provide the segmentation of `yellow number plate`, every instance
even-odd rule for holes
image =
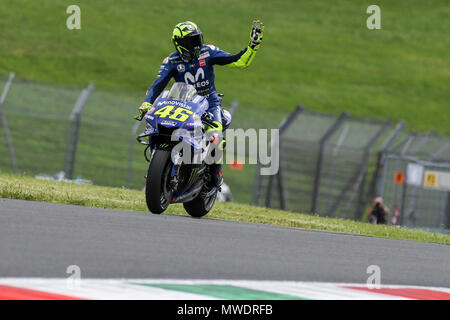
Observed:
[[[153,115],[157,115],[161,118],[167,118],[178,121],[183,122],[187,120],[193,113],[193,112],[184,108],[180,107],[176,107],[172,105],[167,105],[158,110]]]

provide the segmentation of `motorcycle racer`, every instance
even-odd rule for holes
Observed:
[[[164,59],[158,72],[157,77],[147,92],[145,100],[139,109],[139,115],[134,118],[140,121],[151,107],[153,103],[167,85],[171,78],[174,78],[176,82],[182,82],[194,85],[199,95],[203,96],[208,100],[209,106],[208,113],[215,127],[207,129],[212,130],[223,131],[222,119],[224,112],[221,107],[221,100],[216,90],[215,85],[214,65],[219,65],[239,68],[243,69],[248,67],[254,58],[255,54],[260,47],[263,36],[264,25],[258,20],[253,22],[250,37],[250,41],[247,47],[235,55],[226,52],[211,44],[204,45],[202,32],[195,23],[188,21],[177,24],[173,30],[172,37],[172,41],[175,47],[175,51]],[[213,186],[220,187],[223,181],[220,163],[210,164],[210,169]],[[230,117],[228,112],[224,117]],[[228,118],[228,125],[232,120]]]

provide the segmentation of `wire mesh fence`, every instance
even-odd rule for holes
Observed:
[[[82,117],[78,147],[74,169],[75,175],[89,178],[96,184],[112,186],[126,186],[133,188],[142,188],[144,184],[144,179],[146,163],[141,156],[134,156],[130,159],[129,155],[130,135],[131,128],[134,124],[132,117],[136,111],[136,105],[142,95],[121,95],[95,90],[87,102]],[[126,178],[130,160],[133,168],[132,178],[127,186]],[[134,138],[132,144],[137,143]]]
[[[413,227],[436,229],[450,229],[450,139],[437,136],[431,132],[426,135],[412,133],[404,137],[393,147],[384,152],[379,165],[379,173],[377,181],[377,194],[383,197],[385,203],[392,213],[389,223]]]
[[[390,214],[387,223],[415,228],[450,229],[450,139],[441,137],[431,132],[425,135],[401,132],[405,124],[402,120],[394,128],[393,121],[378,121],[353,118],[345,112],[338,117],[317,113],[298,107],[280,127],[280,170],[276,175],[270,176],[255,175],[252,203],[256,205],[300,212],[307,212],[324,216],[364,220],[368,208],[373,198],[381,196]]]
[[[95,184],[113,186],[125,186],[126,171],[129,166],[128,160],[129,134],[133,121],[131,117],[136,111],[136,103],[142,95],[113,93],[94,90],[93,84],[84,89],[66,88],[41,84],[15,78],[6,94],[1,110],[8,121],[8,128],[11,135],[10,139],[14,146],[18,172],[43,177],[59,176],[63,171],[65,178],[77,180],[88,180]],[[0,169],[4,172],[13,172],[4,133],[0,141]],[[146,164],[134,158],[131,160],[135,166],[145,170]],[[142,188],[143,182],[138,183],[137,174],[135,179],[130,182],[130,186]],[[4,89],[7,79],[1,75],[0,81]],[[143,174],[139,174],[142,180]]]
[[[4,89],[3,90],[0,96],[0,127],[3,127],[4,135],[0,136],[0,154],[9,154],[9,159],[13,173],[17,173],[17,165],[15,153],[10,131],[7,121],[6,115],[4,113],[3,108],[6,97],[9,91],[10,86],[16,74],[11,73],[8,78],[0,75],[0,83]],[[7,166],[6,162],[8,161],[8,157],[2,156],[0,159],[0,166]]]
[[[362,210],[367,200],[371,183],[370,170],[376,162],[376,146],[389,137],[389,132],[393,122],[358,119],[352,117],[345,113],[338,117],[314,112],[298,107],[280,128],[280,169],[277,175],[264,177],[256,174],[253,197],[253,204],[293,211],[314,213],[324,216],[360,219]]]
[[[14,147],[15,156],[17,163],[17,169],[21,172],[29,174],[36,174],[61,171],[63,167],[65,158],[67,125],[68,117],[80,93],[80,90],[43,85],[38,83],[15,79],[11,85],[2,108],[5,116],[8,121],[8,125]],[[7,172],[12,170],[10,166],[2,162],[2,170]],[[5,150],[6,144],[1,143],[1,152],[4,156],[9,153]]]

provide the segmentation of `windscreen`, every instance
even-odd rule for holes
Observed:
[[[193,96],[197,93],[195,88],[191,85],[185,83],[179,82],[177,82],[173,84],[172,88],[171,88],[167,98],[184,102],[191,100]]]

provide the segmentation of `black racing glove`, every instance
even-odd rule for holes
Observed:
[[[256,50],[258,50],[262,41],[263,37],[264,26],[262,22],[258,20],[254,21],[253,20],[252,31],[251,29],[250,40],[249,45],[251,49]]]

